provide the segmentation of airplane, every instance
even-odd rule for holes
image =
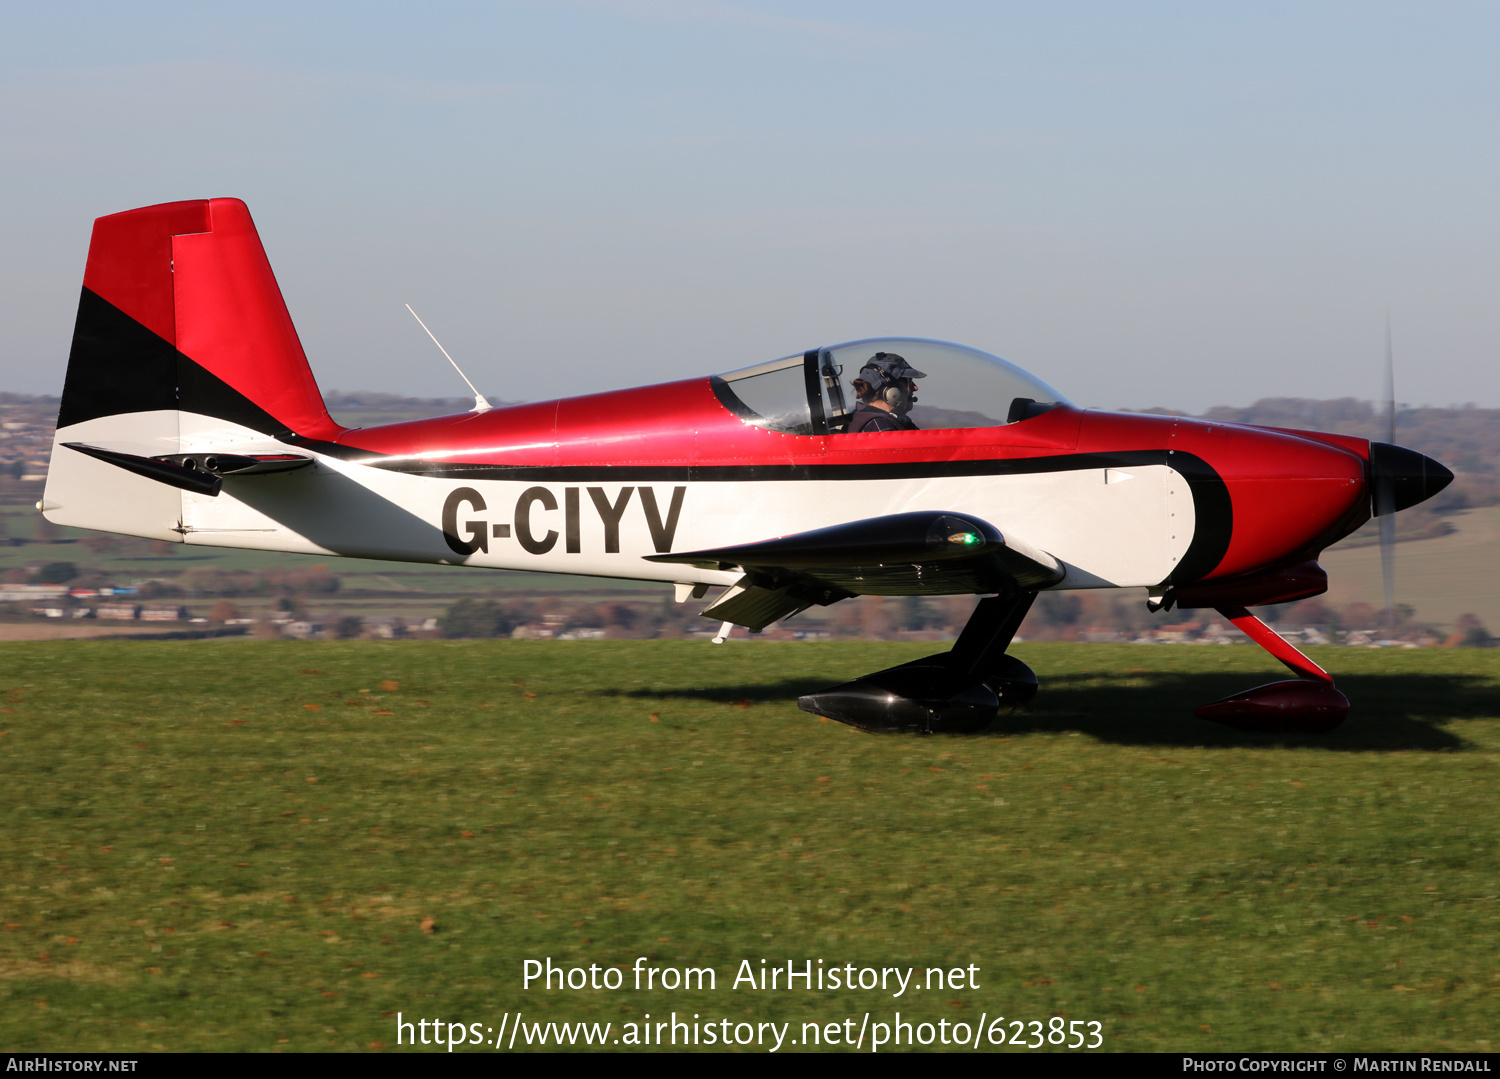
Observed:
[[[1330,674],[1268,628],[1249,608],[1316,596],[1327,589],[1318,554],[1371,519],[1423,502],[1453,480],[1442,464],[1406,448],[1357,438],[1176,417],[1083,409],[1022,368],[976,349],[920,338],[878,338],[821,346],[747,367],[656,385],[496,408],[480,397],[470,413],[359,429],[344,428],[329,416],[245,203],[219,198],[159,204],[98,218],[94,224],[44,497],[37,507],[53,523],[195,545],[645,580],[674,585],[679,603],[708,596],[702,615],[755,632],[804,610],[860,595],[982,596],[950,650],[799,697],[800,708],[868,731],[973,732],[1037,693],[1037,676],[1007,649],[1041,590],[1140,589],[1151,609],[1214,608],[1297,675],[1198,707],[1197,716],[1250,729],[1331,730],[1350,708]]]

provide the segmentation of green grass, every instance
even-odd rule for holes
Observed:
[[[1192,705],[1278,676],[1271,661],[1249,647],[1018,646],[1044,680],[1038,701],[977,737],[870,736],[796,711],[794,696],[922,653],[922,645],[500,642],[125,642],[12,644],[0,647],[0,851],[0,1042],[10,1050],[357,1050],[395,1043],[394,1015],[497,1026],[506,1012],[544,1021],[639,1022],[643,1016],[787,1022],[891,1019],[1100,1020],[1107,1050],[1487,1050],[1497,1018],[1500,869],[1494,796],[1500,736],[1500,652],[1320,650],[1356,706],[1345,727],[1320,738],[1245,734],[1192,719]],[[731,989],[740,959],[978,969],[979,989],[908,992]],[[522,960],[550,956],[556,964],[715,966],[716,991],[523,990]]]

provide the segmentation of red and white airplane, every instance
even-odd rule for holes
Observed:
[[[1035,675],[1005,651],[1039,590],[1140,588],[1152,607],[1215,607],[1300,676],[1201,707],[1197,714],[1244,726],[1333,727],[1349,708],[1329,676],[1245,609],[1324,592],[1318,553],[1380,511],[1402,509],[1437,493],[1453,476],[1438,463],[1404,448],[1349,437],[1078,408],[1030,373],[977,350],[930,340],[883,338],[817,348],[750,367],[657,385],[363,429],[342,428],[327,412],[246,206],[234,198],[165,203],[98,218],[94,227],[42,511],[54,523],[190,544],[651,580],[674,584],[681,602],[721,589],[702,614],[757,631],[802,609],[859,595],[984,595],[952,650],[801,698],[802,708],[868,729],[973,730],[1036,692]],[[866,366],[884,352],[887,375]]]

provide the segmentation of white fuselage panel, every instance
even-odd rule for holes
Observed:
[[[1068,574],[1058,588],[1152,586],[1167,578],[1193,538],[1193,502],[1185,480],[1166,465],[1002,475],[881,479],[630,482],[627,468],[598,481],[431,478],[314,454],[315,465],[286,473],[227,478],[217,498],[183,492],[59,446],[55,448],[47,492],[48,518],[63,524],[205,545],[639,579],[730,584],[739,574],[643,561],[647,555],[733,546],[887,514],[931,510],[971,514],[1063,561]],[[59,441],[77,441],[144,455],[179,452],[308,452],[217,420],[176,413],[141,413],[89,421],[59,433]]]

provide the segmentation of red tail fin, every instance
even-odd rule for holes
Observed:
[[[309,438],[332,439],[342,430],[328,414],[245,203],[231,198],[162,204],[100,218],[95,222],[58,427],[108,415],[165,409],[215,416],[276,436],[289,432]]]

